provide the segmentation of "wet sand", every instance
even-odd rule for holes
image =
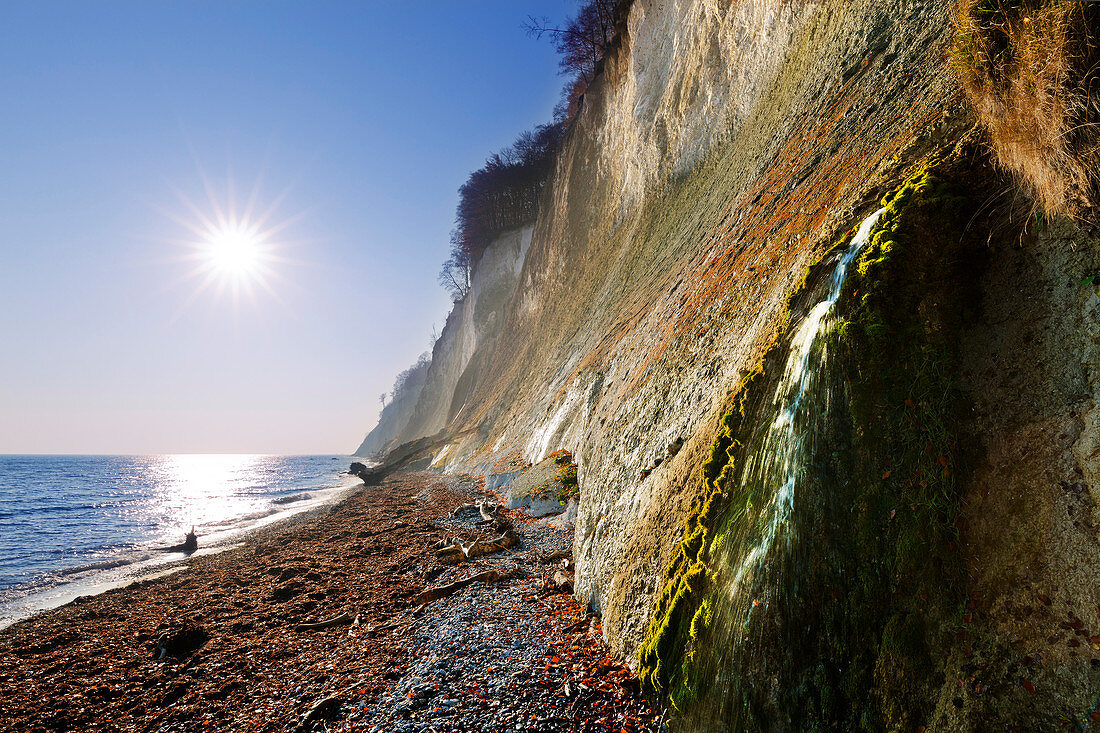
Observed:
[[[519,557],[542,541],[542,525],[513,515],[525,546],[454,568],[440,566],[431,545],[444,534],[475,537],[477,530],[447,525],[452,510],[482,492],[478,481],[446,479],[434,474],[405,474],[356,492],[334,505],[259,530],[234,550],[190,559],[187,570],[82,599],[0,630],[0,731],[370,730],[376,726],[371,710],[409,685],[411,650],[436,636],[433,625],[451,624],[451,613],[470,613],[459,594],[423,607],[416,599],[420,591]],[[636,682],[625,668],[609,660],[597,633],[598,626],[572,598],[539,588],[552,567],[529,561],[510,585],[510,624],[529,633],[524,664],[538,664],[537,674],[517,678],[512,671],[490,711],[515,706],[527,720],[536,697],[547,710],[539,730],[652,730],[655,716],[637,694]],[[459,684],[448,707],[405,710],[402,727],[424,730],[492,730],[500,717],[456,719],[454,712],[484,704],[484,691]],[[343,614],[358,621],[321,629],[298,628]],[[564,684],[583,677],[585,699],[577,699],[577,683]],[[461,593],[483,593],[476,583]],[[466,663],[480,664],[475,652]]]

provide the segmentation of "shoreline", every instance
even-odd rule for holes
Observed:
[[[273,499],[269,510],[259,516],[234,518],[228,521],[242,521],[240,526],[217,530],[201,535],[199,548],[191,554],[171,550],[155,539],[124,549],[117,558],[106,557],[46,572],[24,583],[7,588],[0,592],[0,632],[20,622],[64,606],[79,598],[92,597],[132,584],[154,579],[186,569],[192,560],[242,547],[256,532],[300,518],[308,518],[345,500],[364,487],[360,480],[344,470],[334,476],[340,482],[324,489],[303,489],[301,493],[308,498],[286,501],[286,497]]]
[[[360,487],[337,502],[255,530],[237,547],[191,559],[184,570],[78,599],[0,630],[0,731],[139,731],[244,730],[291,731],[370,730],[383,708],[396,729],[425,730],[418,721],[437,718],[436,731],[496,729],[488,723],[459,723],[463,714],[485,722],[507,710],[524,717],[532,700],[541,700],[546,726],[530,730],[573,730],[560,722],[568,715],[579,721],[602,704],[628,730],[653,730],[651,713],[639,696],[628,669],[608,658],[595,620],[570,596],[544,591],[542,576],[554,569],[529,562],[521,568],[515,551],[485,556],[459,566],[440,566],[433,545],[442,532],[471,537],[477,532],[450,519],[455,508],[484,493],[483,484],[432,474],[399,474],[376,486]],[[487,626],[490,610],[494,628],[505,628],[522,654],[509,654],[513,668],[502,682],[458,689],[433,709],[422,682],[424,659],[453,664],[424,647],[466,623],[461,640]],[[517,566],[512,581],[491,585],[477,583],[445,599],[422,604],[422,591],[503,563]],[[603,680],[606,689],[582,708],[562,691],[567,674],[587,664],[586,690]],[[571,546],[571,533],[556,534],[517,512],[511,514],[527,548],[539,548],[548,536]],[[499,667],[484,663],[496,633],[477,648],[460,642],[455,650],[477,675]],[[500,694],[495,706],[484,712],[489,689]]]

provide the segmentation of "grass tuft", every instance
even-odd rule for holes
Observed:
[[[962,84],[990,138],[999,164],[1019,177],[1034,196],[1037,207],[1049,215],[1066,215],[1095,222],[1100,196],[1100,5],[1074,0],[959,0],[952,59]]]

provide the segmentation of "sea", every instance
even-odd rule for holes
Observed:
[[[0,455],[0,628],[33,614],[68,602],[79,596],[97,593],[140,579],[161,576],[182,569],[188,556],[170,549],[182,543],[193,526],[199,541],[197,556],[233,547],[251,530],[338,499],[362,482],[346,473],[351,459],[347,456],[206,455],[179,454],[142,456],[60,455]]]

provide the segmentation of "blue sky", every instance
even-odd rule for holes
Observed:
[[[0,446],[0,452],[123,453],[194,452],[341,453],[351,450],[376,420],[379,395],[428,344],[432,326],[441,326],[450,303],[436,283],[460,186],[470,172],[522,130],[548,120],[562,84],[550,44],[527,37],[520,26],[529,14],[560,19],[574,9],[571,0],[472,2],[453,0],[386,2],[35,2],[0,3]],[[232,181],[239,202],[255,188],[260,206],[278,203],[270,221],[287,225],[271,240],[283,245],[267,290],[236,303],[213,288],[199,291],[198,262],[183,259],[199,217],[183,201],[212,214],[205,178],[216,204],[226,206]]]

